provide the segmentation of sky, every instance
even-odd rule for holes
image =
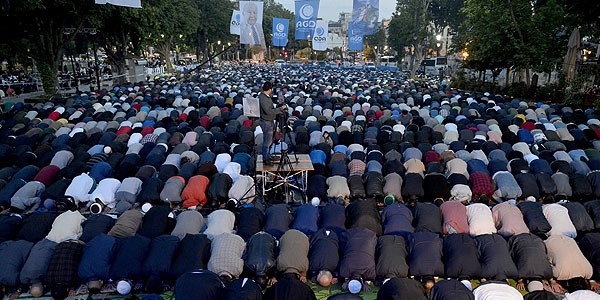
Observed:
[[[319,12],[318,17],[322,18],[328,21],[338,21],[340,12],[352,12],[353,0],[320,0]],[[396,0],[379,0],[379,20],[392,18],[390,17],[395,10],[396,4]],[[294,12],[294,0],[274,0],[280,3],[287,9]]]

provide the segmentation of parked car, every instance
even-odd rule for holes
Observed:
[[[286,64],[285,60],[281,59],[276,59],[274,64],[279,67],[284,67]]]
[[[365,65],[365,69],[369,71],[373,71],[377,69],[377,68],[374,62],[366,62]]]

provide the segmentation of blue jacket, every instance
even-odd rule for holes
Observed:
[[[25,263],[20,273],[20,283],[28,285],[43,281],[41,280],[45,275],[57,245],[57,243],[44,238],[33,246]]]
[[[425,232],[414,232],[407,241],[409,251],[409,255],[407,259],[409,266],[410,275],[415,276],[444,276],[444,264],[442,260],[442,241],[437,233]]]
[[[83,252],[83,256],[79,265],[78,272],[79,277],[84,281],[103,280],[108,280],[110,277],[110,270],[116,247],[116,238],[104,234],[100,234],[94,238],[88,243],[86,244]]]
[[[313,206],[310,204],[305,204],[295,209],[294,214],[294,220],[291,226],[291,229],[296,229],[309,236],[315,233],[318,229],[318,224],[319,212],[318,208]]]
[[[414,232],[414,228],[412,225],[413,221],[413,217],[412,213],[408,207],[403,204],[397,203],[393,203],[393,204],[386,206],[381,213],[383,227],[384,229],[384,235],[409,233],[410,232]]]
[[[146,257],[147,252],[149,248],[151,240],[140,235],[135,235],[135,236],[118,239],[115,253],[115,257],[110,269],[110,275],[113,280],[128,279],[132,280],[141,279],[142,273],[142,267]]]
[[[19,285],[19,273],[27,258],[33,245],[31,242],[23,240],[19,240],[15,241],[7,241],[1,244],[0,245],[0,271],[0,284],[7,286],[15,286]]]
[[[265,224],[263,230],[278,239],[288,230],[291,223],[293,219],[286,204],[277,204],[270,207],[266,209],[265,214]]]
[[[333,273],[336,271],[339,263],[339,250],[340,242],[335,231],[323,228],[318,231],[312,236],[310,241],[309,264],[309,270],[315,273],[317,273],[322,270],[327,270]]]

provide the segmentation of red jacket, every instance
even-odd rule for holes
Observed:
[[[183,207],[187,209],[188,208],[194,206],[204,206],[207,202],[206,191],[209,185],[210,181],[206,176],[201,175],[197,175],[190,178],[181,195],[181,199],[183,200]]]

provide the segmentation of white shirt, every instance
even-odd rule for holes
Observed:
[[[448,123],[444,125],[447,132],[450,131],[458,132],[458,128],[456,124],[452,123]]]
[[[83,202],[87,202],[89,199],[89,194],[94,186],[94,180],[86,173],[82,173],[74,178],[71,183],[68,187],[65,192],[65,196],[70,196],[74,199],[76,203]]]
[[[220,209],[214,211],[208,215],[207,220],[207,227],[204,232],[211,241],[215,237],[223,233],[232,233],[235,223],[235,215],[231,211],[224,209]]]
[[[226,165],[230,163],[231,161],[231,157],[229,154],[225,153],[222,153],[218,154],[215,160],[215,165],[219,173],[222,173]]]
[[[78,211],[67,211],[57,216],[52,225],[52,229],[45,238],[49,240],[58,243],[72,239],[76,240],[80,238],[82,234],[82,228],[81,224],[85,219],[82,214]]]
[[[564,298],[562,299],[565,300],[598,300],[600,299],[600,295],[592,291],[588,290],[579,290],[572,293],[566,293]]]
[[[106,178],[101,180],[95,190],[91,193],[90,198],[91,201],[95,201],[97,199],[110,208],[114,208],[116,199],[115,195],[117,191],[121,185],[120,181],[114,178]]]
[[[488,284],[483,284],[474,289],[473,293],[475,297],[475,300],[522,300],[523,298],[520,292],[511,286],[506,284],[494,283],[486,283]]]
[[[542,206],[543,213],[552,228],[548,234],[551,236],[554,235],[559,235],[561,234],[571,238],[577,238],[577,233],[576,229],[571,220],[569,216],[568,209],[560,204],[546,204]]]
[[[486,205],[482,203],[474,203],[467,206],[467,218],[469,226],[469,231],[472,236],[476,236],[486,234],[492,234],[497,232],[493,218],[492,212],[490,208]]]

